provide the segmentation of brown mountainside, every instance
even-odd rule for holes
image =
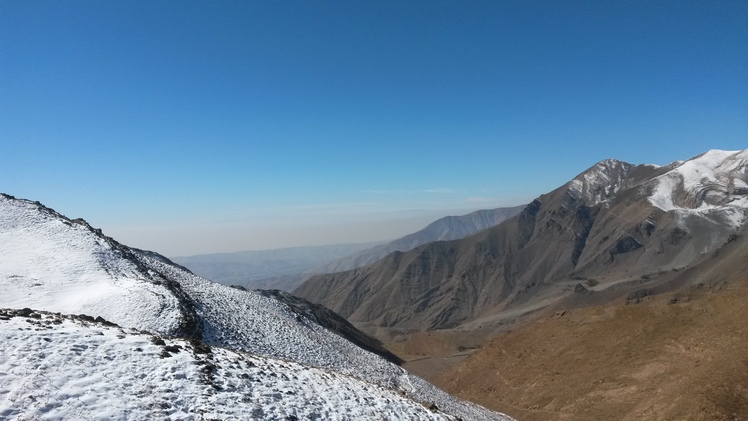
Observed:
[[[746,207],[731,206],[747,197],[746,151],[736,152],[711,151],[691,160],[662,167],[629,164],[612,160],[602,161],[559,188],[534,200],[517,217],[461,240],[430,243],[405,253],[394,253],[374,264],[351,271],[313,277],[296,290],[295,294],[329,307],[363,329],[384,338],[388,334],[460,327],[467,330],[502,324],[508,316],[516,316],[561,302],[587,304],[629,295],[644,288],[672,288],[680,282],[674,279],[676,273],[717,250],[734,238],[738,224],[745,220]],[[710,166],[718,169],[698,180],[692,174]]]
[[[748,307],[748,229],[744,226],[740,233],[718,251],[704,255],[687,270],[672,273],[662,287],[671,287],[670,292],[658,295],[634,294],[605,305],[562,311],[545,310],[543,316],[499,336],[452,368],[430,379],[445,390],[524,420],[733,420],[748,419]],[[639,290],[654,294],[657,290]],[[689,285],[672,290],[679,284]]]
[[[748,281],[735,284],[700,284],[646,300],[638,304],[621,304],[591,307],[562,312],[536,320],[498,337],[435,380],[435,384],[460,397],[524,420],[737,420],[748,419],[748,317]]]

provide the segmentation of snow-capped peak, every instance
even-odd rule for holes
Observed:
[[[674,163],[671,170],[654,179],[652,185],[651,203],[665,211],[703,211],[714,209],[744,208],[748,207],[748,150],[734,151],[712,150],[680,163]]]
[[[748,214],[748,149],[737,151],[711,150],[685,161],[676,161],[664,167],[649,165],[636,166],[623,162],[611,159],[601,161],[569,182],[567,191],[575,198],[591,205],[602,203],[614,198],[618,192],[631,188],[642,187],[641,193],[655,206],[665,211],[674,211],[699,215],[726,222],[735,228],[739,226],[745,221]]]

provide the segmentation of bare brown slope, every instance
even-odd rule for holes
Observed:
[[[748,289],[745,282],[740,284],[692,287],[650,299],[640,304],[599,306],[563,312],[528,324],[496,338],[439,379],[436,384],[455,395],[524,420],[676,420],[721,420],[748,419]]]

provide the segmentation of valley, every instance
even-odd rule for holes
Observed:
[[[231,287],[206,280],[158,253],[126,247],[80,219],[70,219],[37,202],[0,195],[0,306],[5,338],[19,345],[4,348],[0,362],[15,373],[32,369],[13,348],[33,353],[60,328],[73,337],[87,338],[86,328],[140,345],[151,334],[153,343],[170,344],[152,370],[183,370],[183,364],[217,366],[202,377],[221,384],[211,398],[196,398],[202,385],[193,378],[163,386],[165,393],[180,387],[193,403],[163,406],[165,416],[231,416],[214,410],[213,403],[253,393],[249,384],[227,380],[242,374],[219,367],[263,366],[254,376],[268,392],[237,404],[239,413],[264,414],[269,417],[326,415],[347,417],[381,415],[419,419],[740,419],[748,416],[748,362],[744,354],[748,337],[744,322],[748,316],[748,151],[713,151],[663,167],[604,160],[527,205],[442,219],[415,234],[385,245],[290,250],[298,257],[283,265],[285,250],[209,257],[218,272],[246,265],[267,262],[289,275],[303,265],[342,267],[398,244],[410,244],[369,264],[338,272],[312,275],[290,294],[267,277],[262,285],[279,288],[253,291],[239,284]],[[32,405],[22,396],[29,387],[18,377],[8,377],[7,399],[0,413],[14,417],[88,413],[59,396],[45,406]],[[74,379],[60,378],[81,399],[108,405],[96,391],[113,387],[102,382],[89,391],[77,389]],[[140,369],[137,354],[109,343],[81,340],[89,348],[108,348]],[[315,386],[286,383],[282,394],[265,375],[269,369],[285,378],[304,378]],[[150,403],[114,401],[115,418],[132,409],[146,414]],[[96,370],[98,354],[80,352],[81,370]],[[342,389],[361,397],[372,387],[379,391],[363,400],[376,403],[374,413]],[[19,319],[38,326],[27,333],[16,333]],[[197,360],[168,359],[186,348]],[[320,400],[308,395],[318,388],[328,391]],[[57,364],[40,352],[40,364]],[[282,412],[283,404],[300,409],[292,413]],[[287,374],[280,360],[295,364]],[[346,249],[353,254],[337,258]]]
[[[0,421],[401,421],[748,421],[748,1],[221,1],[40,1],[0,0]]]
[[[748,152],[710,151],[702,155],[664,167],[632,165],[611,160],[600,162],[563,186],[535,200],[517,216],[497,226],[454,241],[432,243],[405,253],[394,253],[372,265],[351,271],[313,277],[294,293],[333,308],[405,360],[403,367],[459,396],[522,419],[727,419],[746,417],[745,376],[732,374],[745,372],[741,352],[748,340],[742,333],[744,281],[748,268],[747,217]],[[713,364],[702,363],[698,376],[687,369],[671,370],[671,366],[686,367],[681,355],[669,354],[668,347],[699,340]],[[554,316],[567,315],[590,323],[599,319],[597,311],[612,315],[587,332],[576,324],[556,326]],[[721,392],[674,397],[684,389],[693,390],[700,381]],[[655,377],[640,375],[636,370],[646,371],[658,349],[664,354]],[[646,340],[647,353],[639,353],[634,339],[620,340],[625,329],[634,329],[625,335]],[[662,332],[662,336],[646,337],[635,327],[650,321],[652,331]],[[515,349],[519,331],[523,334],[521,345],[529,351]],[[708,327],[715,320],[728,325],[719,330]],[[714,315],[695,323],[701,312]],[[602,386],[592,393],[588,381]],[[523,359],[507,359],[516,350]],[[617,357],[626,349],[627,359]],[[629,326],[619,319],[633,320]],[[610,377],[600,375],[608,369]]]

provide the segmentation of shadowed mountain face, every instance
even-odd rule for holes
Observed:
[[[748,418],[748,329],[745,324],[748,313],[748,223],[720,249],[702,255],[686,269],[665,274],[661,283],[650,288],[639,289],[608,304],[564,311],[548,308],[540,318],[496,337],[475,353],[434,379],[436,384],[459,396],[498,409],[524,420],[673,419],[734,420]]]
[[[665,276],[690,265],[701,256],[719,249],[734,236],[745,220],[748,206],[748,151],[733,152],[711,151],[685,162],[677,162],[665,167],[629,164],[613,160],[602,161],[557,189],[536,199],[514,218],[462,240],[430,243],[404,253],[393,253],[372,265],[350,271],[313,277],[296,290],[295,294],[325,305],[368,331],[396,328],[401,331],[417,331],[450,328],[472,322],[483,323],[500,314],[522,313],[548,306],[562,299],[592,302],[596,299],[611,299],[642,288],[642,284],[664,283]]]

